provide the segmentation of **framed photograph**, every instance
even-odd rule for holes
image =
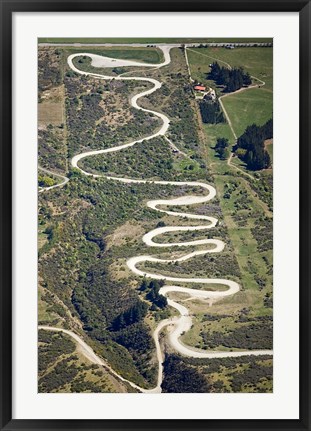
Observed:
[[[1,302],[1,430],[101,429],[140,430],[183,429],[310,430],[309,254],[310,78],[310,1],[221,1],[213,2],[115,2],[1,1]]]

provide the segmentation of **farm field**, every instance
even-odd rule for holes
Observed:
[[[135,47],[125,43],[148,43],[155,46],[161,39],[91,39],[45,39],[38,43],[123,43],[123,46],[86,47],[72,46],[39,46],[38,135],[38,246],[39,392],[124,392],[161,393],[273,392],[273,234],[272,122],[272,48],[186,48],[182,46]],[[220,59],[266,81],[266,86],[253,79],[254,88],[244,85],[242,91],[228,91],[207,77],[211,51]],[[214,102],[196,98],[195,82],[199,81],[216,89]],[[227,115],[203,117],[201,103],[215,104],[221,115],[224,106]],[[102,68],[91,63],[92,53],[111,58],[114,64],[106,59]],[[251,143],[258,152],[258,161],[248,147]],[[249,134],[244,133],[251,124],[256,124]],[[182,44],[186,40],[164,41]],[[264,160],[265,168],[255,166]],[[146,63],[142,67],[130,61]]]
[[[209,64],[218,61],[224,65],[229,65],[232,67],[242,67],[252,75],[264,81],[266,90],[272,90],[273,84],[273,48],[252,47],[228,49],[220,47],[211,47],[209,48],[189,48],[187,50],[192,74],[194,79],[204,79],[204,74],[209,73]]]
[[[38,122],[39,126],[45,127],[49,125],[49,124],[59,126],[65,122],[64,109],[64,87],[62,86],[55,91],[51,91],[47,90],[42,93],[41,99],[38,105]]]
[[[252,125],[250,124],[262,125],[272,117],[273,106],[272,93],[268,92],[263,89],[254,88],[237,94],[229,95],[223,98],[222,101],[228,114],[229,114],[234,130],[237,136],[241,136],[247,126]]]
[[[210,70],[209,64],[218,61],[221,66],[228,67],[242,67],[254,77],[260,80],[253,79],[253,83],[258,85],[258,88],[250,89],[232,94],[227,94],[222,98],[222,102],[229,115],[234,130],[237,136],[240,136],[248,125],[254,124],[261,125],[265,123],[268,119],[272,118],[273,102],[273,95],[272,91],[273,79],[272,68],[273,52],[272,48],[249,47],[247,48],[236,48],[231,50],[224,48],[187,48],[187,52],[192,78],[209,86],[215,87],[215,83],[206,77]],[[222,94],[221,89],[216,87],[216,92],[220,95]]]

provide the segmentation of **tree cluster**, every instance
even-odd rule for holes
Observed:
[[[228,159],[230,152],[229,147],[229,143],[228,139],[224,138],[217,138],[217,141],[215,146],[215,150],[219,156],[220,160],[224,160]]]
[[[141,353],[144,353],[153,348],[153,341],[151,336],[150,331],[146,324],[139,322],[124,328],[116,334],[116,341],[128,349],[137,351]]]
[[[242,67],[229,69],[225,67],[221,67],[217,62],[212,63],[210,72],[208,74],[207,78],[213,80],[218,84],[216,85],[221,85],[225,87],[225,92],[233,92],[239,89],[244,86],[249,86],[251,83],[251,78],[249,73],[244,71]]]
[[[41,187],[49,187],[54,185],[55,184],[56,184],[55,180],[45,175],[39,175],[38,178],[38,185]]]
[[[216,99],[215,101],[207,100],[204,99],[200,101],[200,111],[202,119],[203,122],[209,124],[216,124],[225,122],[225,119],[222,111],[221,110],[219,102]]]
[[[134,304],[134,305],[127,310],[118,315],[114,320],[112,325],[114,330],[118,330],[130,325],[141,321],[145,316],[147,312],[148,308],[147,304],[139,300]]]
[[[151,310],[155,310],[157,306],[158,308],[162,309],[166,307],[167,305],[167,299],[163,295],[159,293],[160,288],[164,285],[164,281],[160,280],[153,280],[148,283],[146,279],[144,279],[140,287],[140,291],[144,291],[148,289],[148,292],[146,296],[147,299],[152,302]]]
[[[264,140],[273,138],[273,122],[271,118],[267,123],[262,126],[258,126],[254,124],[248,126],[243,134],[238,139],[236,145],[234,149],[236,154],[241,160],[245,162],[249,170],[259,170],[264,169],[269,167],[271,163],[270,157],[268,153],[264,147]]]

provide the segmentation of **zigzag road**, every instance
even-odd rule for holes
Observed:
[[[165,280],[166,284],[160,289],[160,293],[167,297],[169,305],[180,312],[180,316],[161,321],[153,334],[156,347],[158,366],[158,378],[156,387],[150,390],[138,387],[135,383],[127,381],[101,359],[94,352],[77,334],[61,328],[41,326],[42,329],[62,331],[73,338],[82,346],[86,356],[92,361],[103,365],[122,380],[127,382],[133,387],[144,393],[161,393],[161,388],[163,368],[162,367],[163,357],[159,341],[159,334],[168,324],[171,328],[168,337],[170,343],[175,350],[184,355],[197,358],[216,358],[273,354],[270,350],[254,350],[227,352],[217,352],[194,349],[183,344],[180,340],[181,334],[189,330],[192,323],[192,319],[187,308],[179,303],[169,298],[169,292],[179,292],[187,294],[190,298],[214,301],[237,293],[240,289],[239,284],[229,279],[173,277],[155,273],[150,273],[140,269],[139,266],[145,262],[168,262],[185,261],[200,255],[220,252],[224,249],[225,245],[222,241],[214,239],[207,239],[173,243],[154,243],[153,238],[168,232],[206,230],[216,227],[217,221],[214,217],[174,211],[164,210],[158,206],[182,206],[208,202],[215,197],[216,191],[214,187],[203,182],[183,181],[155,181],[105,176],[105,178],[125,183],[148,183],[152,184],[195,187],[205,190],[206,195],[189,195],[171,199],[147,201],[147,206],[153,210],[163,212],[172,216],[201,221],[197,226],[169,226],[156,228],[144,235],[143,240],[145,244],[151,247],[180,249],[184,247],[208,244],[208,248],[183,255],[182,257],[171,259],[162,259],[149,255],[129,257],[127,264],[131,271],[137,275],[153,279]],[[79,161],[85,158],[102,154],[121,151],[143,141],[152,139],[158,136],[165,136],[170,122],[167,116],[161,113],[143,108],[137,103],[140,98],[151,94],[161,87],[161,83],[153,78],[120,76],[114,77],[100,74],[81,71],[73,63],[74,58],[80,56],[89,56],[92,61],[92,66],[104,68],[108,67],[129,66],[160,68],[170,63],[170,45],[159,46],[165,56],[162,64],[147,64],[126,60],[114,59],[84,52],[73,54],[68,57],[68,63],[71,69],[77,73],[105,80],[113,79],[118,80],[145,81],[153,84],[152,88],[133,96],[130,103],[135,108],[152,114],[162,119],[162,126],[159,131],[145,138],[111,148],[85,152],[74,156],[71,161],[72,165],[86,175],[97,177],[103,176],[92,174],[82,169],[79,165]],[[182,287],[171,283],[180,283],[205,284],[208,289],[208,284],[226,286],[227,290],[215,291]]]

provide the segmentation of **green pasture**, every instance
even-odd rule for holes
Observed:
[[[273,80],[273,48],[255,47],[248,47],[231,49],[227,49],[223,47],[211,47],[207,48],[188,48],[187,52],[192,74],[194,78],[206,79],[206,75],[210,69],[208,65],[216,61],[222,66],[230,65],[232,67],[241,67],[251,75],[265,82],[264,88],[268,90],[272,90]]]
[[[248,126],[252,124],[262,125],[272,117],[273,113],[273,96],[272,92],[266,91],[264,89],[254,88],[230,95],[222,99],[222,101],[232,123],[233,128],[237,136],[242,135],[246,128]]]

